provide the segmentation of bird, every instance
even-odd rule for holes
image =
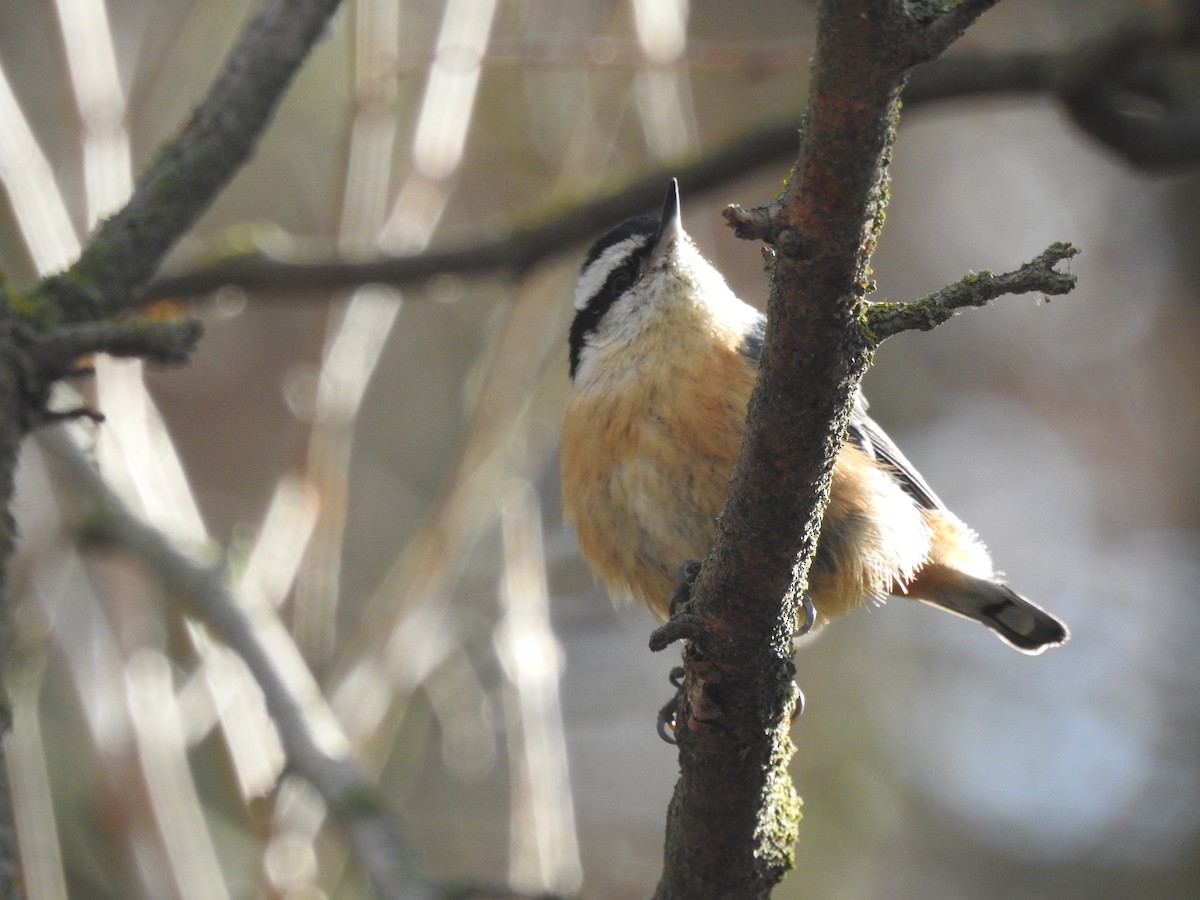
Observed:
[[[586,254],[574,291],[574,316],[568,335],[569,388],[563,415],[560,462],[565,520],[574,526],[583,558],[615,599],[633,598],[665,621],[682,565],[705,558],[713,541],[741,441],[765,335],[764,314],[738,298],[683,228],[677,180],[671,179],[661,215],[631,218],[599,237]],[[913,599],[981,623],[1014,649],[1034,655],[1068,640],[1068,627],[1001,581],[980,538],[938,498],[926,481],[871,416],[860,388],[833,470],[829,499],[808,579],[807,598],[818,627],[853,610],[882,602],[889,595]]]

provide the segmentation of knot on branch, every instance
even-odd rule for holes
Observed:
[[[801,232],[790,226],[783,214],[782,204],[775,202],[765,206],[749,209],[734,205],[727,206],[721,213],[738,238],[761,241],[773,247],[782,256],[792,259],[803,259],[806,255],[806,242]]]
[[[771,218],[772,206],[767,206],[747,209],[735,204],[730,204],[721,211],[723,216],[738,238],[746,240],[760,240],[770,244],[774,242],[775,225]]]
[[[74,371],[78,359],[98,353],[124,358],[137,358],[163,365],[182,365],[189,361],[190,355],[203,333],[202,323],[196,318],[181,318],[162,320],[138,318],[111,322],[95,322],[64,326],[39,335],[30,346],[30,356],[46,374],[58,378]]]
[[[649,641],[649,648],[654,652],[659,652],[673,643],[682,640],[703,644],[710,632],[704,620],[698,615],[686,611],[677,613],[652,632]]]
[[[877,343],[901,331],[916,330],[928,331],[948,320],[960,309],[967,307],[981,307],[999,296],[1035,292],[1045,295],[1064,295],[1075,288],[1077,280],[1075,275],[1054,268],[1061,262],[1077,255],[1079,251],[1069,243],[1054,243],[1038,256],[1011,272],[995,275],[987,270],[966,275],[960,280],[918,300],[906,302],[875,303],[867,306],[864,313],[866,326]]]
[[[41,317],[25,315],[20,303],[8,298],[9,318],[1,340],[8,344],[8,352],[21,386],[23,423],[30,428],[64,419],[86,417],[100,422],[104,416],[85,408],[57,412],[47,409],[51,386],[64,379],[84,377],[95,373],[88,359],[98,353],[127,358],[138,358],[164,365],[185,364],[204,331],[198,319],[177,316],[166,318],[145,317],[63,324],[48,323]]]

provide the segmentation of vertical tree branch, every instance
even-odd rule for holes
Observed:
[[[869,264],[886,205],[891,147],[907,68],[938,53],[993,0],[973,0],[939,15],[932,5],[888,0],[825,0],[819,5],[817,46],[801,151],[783,196],[765,209],[728,214],[739,233],[774,245],[767,326],[759,380],[750,402],[746,432],[713,550],[695,585],[690,612],[701,624],[685,657],[685,677],[677,719],[681,772],[668,814],[665,868],[656,897],[765,897],[792,864],[800,808],[786,768],[793,749],[788,732],[795,695],[790,645],[828,494],[832,470],[856,388],[870,360],[875,340],[862,322],[863,301],[870,289]]]
[[[0,502],[4,503],[0,515],[0,609],[0,673],[4,673],[11,641],[11,606],[8,595],[7,565],[15,543],[15,523],[11,512],[16,464],[23,432],[21,425],[23,412],[18,391],[11,388],[0,390]],[[7,737],[11,729],[13,717],[6,679],[0,679],[0,899],[17,900],[24,896],[20,878],[20,857],[11,795],[8,782]],[[0,319],[0,345],[12,329]]]

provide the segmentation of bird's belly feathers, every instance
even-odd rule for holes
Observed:
[[[754,370],[735,349],[706,360],[703,378],[688,372],[655,373],[644,369],[626,370],[626,376],[574,387],[565,410],[562,464],[565,518],[574,522],[581,550],[590,567],[615,597],[633,597],[664,618],[682,562],[703,559],[709,551],[739,449]],[[810,595],[822,618],[832,618],[904,584],[929,554],[930,534],[924,515],[898,485],[855,446],[846,445],[836,464],[817,557],[810,573]],[[621,371],[597,365],[597,371]]]
[[[735,351],[725,355],[724,377],[705,381],[718,390],[702,392],[686,373],[672,372],[666,380],[646,371],[601,384],[577,386],[568,401],[564,422],[563,478],[565,515],[575,523],[581,549],[590,566],[615,596],[632,596],[663,616],[683,561],[703,559],[709,549],[739,449],[753,373]]]

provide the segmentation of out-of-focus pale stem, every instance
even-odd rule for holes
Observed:
[[[466,132],[474,109],[479,63],[486,49],[495,12],[495,0],[452,0],[444,13],[437,46],[446,48],[446,58],[432,67],[415,130],[413,152],[418,165],[387,210],[376,201],[389,195],[396,128],[396,68],[399,10],[396,0],[367,0],[356,7],[355,63],[356,116],[352,128],[339,243],[347,250],[396,244],[399,231],[406,249],[423,250],[440,219],[451,186],[448,181],[461,162]],[[308,476],[323,501],[317,532],[297,585],[295,622],[298,641],[313,660],[324,661],[334,647],[349,464],[355,417],[397,313],[399,293],[366,286],[355,291],[344,310],[335,310],[318,379],[318,392],[309,453]],[[475,59],[474,71],[464,60]]]
[[[104,0],[56,0],[56,4],[72,88],[83,127],[84,182],[87,204],[87,227],[89,231],[101,217],[114,211],[128,200],[133,188],[129,138],[125,121],[126,103],[118,72],[112,34]]]
[[[393,132],[381,126],[378,115],[379,99],[391,102],[395,94],[380,88],[378,64],[394,79],[395,46],[377,46],[381,35],[394,35],[386,29],[391,0],[360,6],[365,28],[360,27],[357,38],[359,113],[354,126],[351,161],[361,161],[348,172],[341,241],[360,245],[365,236],[388,247],[418,251],[426,246],[440,218],[452,186],[451,178],[461,163],[466,133],[474,111],[480,61],[486,52],[496,9],[495,0],[451,0],[443,14],[438,41],[440,50],[427,81],[413,135],[414,170],[397,190],[386,221],[372,222],[363,218],[375,205],[352,206],[350,199],[385,194],[391,167],[371,167],[369,161],[378,163],[395,138]],[[342,679],[334,699],[356,744],[367,740],[381,724],[396,694],[410,691],[453,654],[453,641],[441,641],[440,606],[426,615],[412,597],[430,597],[455,561],[461,528],[438,529],[446,520],[436,515],[420,539],[420,568],[431,577],[406,581],[401,591],[391,575],[377,594],[390,599],[383,629],[373,615],[366,633],[385,635],[365,643],[383,657],[358,659]],[[298,605],[308,609],[336,594],[344,511],[323,509],[311,561],[297,590]],[[309,470],[345,491],[352,420],[330,418],[330,423],[343,422],[339,431],[323,426],[319,400]],[[356,296],[326,346],[336,347],[343,333],[367,329],[377,339],[379,352],[392,324],[365,320],[373,311]],[[318,620],[326,642],[333,633],[332,604]],[[393,568],[393,573],[405,568],[415,553],[410,547]],[[360,388],[364,391],[375,362],[361,368]],[[361,393],[353,397],[342,394],[342,402],[353,401],[355,413]],[[412,628],[417,618],[430,627]],[[343,706],[338,698],[354,698]],[[306,625],[305,633],[318,631]]]
[[[47,274],[63,269],[78,256],[81,245],[50,165],[13,93],[4,70],[0,68],[0,182],[3,186],[20,232],[38,273]]]
[[[40,665],[23,672],[14,681],[12,695],[14,707],[13,729],[8,741],[7,761],[16,822],[20,838],[22,873],[29,895],[40,900],[68,900],[62,853],[46,761],[47,749],[43,741],[38,710],[42,670]]]
[[[143,648],[134,652],[126,665],[129,705],[142,773],[156,824],[170,862],[176,895],[185,900],[221,900],[230,896],[189,765],[183,727],[171,674],[171,663],[157,650]]]
[[[563,666],[562,650],[550,625],[539,503],[530,483],[513,480],[505,490],[501,515],[504,568],[500,594],[502,614],[493,638],[508,681],[505,697],[511,785],[510,882],[520,890],[570,894],[578,889],[582,880],[558,686]]]
[[[414,853],[402,837],[397,819],[383,807],[357,763],[348,754],[348,744],[299,654],[269,604],[236,595],[219,572],[178,551],[176,543],[131,512],[92,469],[80,451],[65,435],[42,433],[38,440],[62,465],[66,481],[102,511],[90,526],[91,538],[126,547],[190,614],[201,620],[240,656],[260,690],[292,769],[311,783],[335,817],[380,897],[431,897],[432,887],[416,868]]]
[[[308,553],[302,558],[295,591],[293,617],[295,637],[308,658],[318,664],[325,662],[332,652],[338,636],[337,621],[350,464],[357,414],[401,305],[398,292],[369,284],[356,290],[345,305],[337,305],[331,315],[331,329],[319,371],[306,473],[307,484],[319,501],[319,514]]]
[[[394,252],[419,252],[427,246],[441,217],[452,186],[450,182],[462,163],[469,127],[473,118],[483,60],[489,44],[498,0],[450,0],[446,3],[438,35],[434,59],[431,64],[413,133],[412,156],[414,167],[398,191],[382,236],[383,247]]]
[[[351,292],[347,302],[333,305],[318,375],[305,476],[319,498],[320,510],[312,542],[300,566],[293,603],[293,632],[306,657],[319,665],[327,661],[335,646],[350,463],[356,416],[398,311],[400,293],[364,284]],[[383,226],[391,184],[397,124],[398,83],[392,64],[398,51],[400,9],[398,0],[363,0],[354,6],[354,65],[355,115],[351,125],[338,240],[340,251],[354,255],[376,247]]]
[[[637,102],[638,117],[648,145],[659,159],[683,156],[695,150],[698,142],[691,96],[689,70],[682,63],[687,47],[686,25],[689,11],[689,0],[635,0],[632,4],[639,45],[649,65],[638,70],[634,77],[634,92]]]
[[[530,395],[536,394],[543,376],[560,383],[559,372],[546,375],[544,363],[560,332],[554,328],[565,286],[561,271],[539,271],[525,280],[498,326],[473,378],[482,388],[472,397],[470,421],[461,440],[458,462],[445,481],[449,487],[413,541],[393,565],[366,607],[360,632],[347,642],[361,652],[344,669],[333,695],[333,703],[357,747],[373,737],[393,705],[403,705],[408,692],[426,681],[453,653],[454,639],[447,631],[447,609],[470,550],[486,529],[494,525],[503,483],[514,470],[530,473],[549,451],[549,444],[523,445],[514,438],[523,432]],[[543,335],[541,344],[531,344],[530,335]]]

